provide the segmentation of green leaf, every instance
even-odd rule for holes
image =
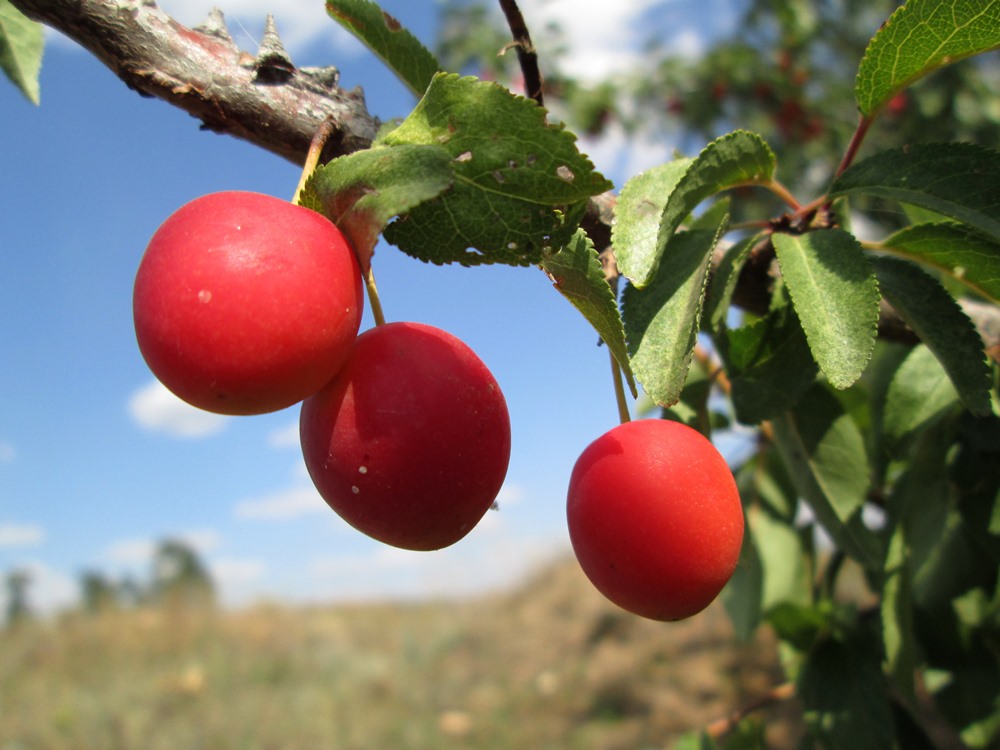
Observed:
[[[781,602],[768,610],[766,617],[778,637],[800,651],[809,651],[820,637],[828,632],[833,624],[832,617],[828,608],[815,605],[807,605],[788,602]]]
[[[913,630],[912,577],[909,562],[909,546],[906,538],[905,525],[898,523],[893,531],[888,544],[880,606],[883,644],[887,674],[899,691],[913,706],[915,702],[914,676],[917,664],[916,641]]]
[[[973,292],[995,303],[1000,303],[1000,243],[992,240],[959,224],[952,222],[934,222],[914,225],[900,230],[879,244],[879,248],[932,268],[965,286]]]
[[[604,269],[594,245],[583,230],[578,230],[571,241],[558,252],[543,255],[541,264],[557,290],[573,304],[593,326],[620,366],[634,396],[637,392],[626,348],[624,328],[614,292],[606,277]]]
[[[898,92],[922,77],[944,66],[973,55],[1000,47],[1000,0],[910,0],[891,16],[870,42],[858,70],[855,89],[856,97],[861,113],[870,116],[880,109]]]
[[[834,387],[844,389],[856,382],[869,362],[876,338],[880,297],[877,284],[869,262],[857,240],[851,235],[839,229],[828,229],[795,236],[775,233],[773,240],[780,267],[813,356],[823,373]]]
[[[743,641],[750,641],[761,619],[761,614],[763,583],[763,571],[753,535],[747,532],[743,539],[739,561],[733,575],[720,595],[732,623],[737,638]]]
[[[958,394],[940,363],[926,346],[921,345],[913,348],[900,365],[891,381],[886,395],[882,425],[886,449],[895,454],[904,445],[907,439],[957,403]]]
[[[760,236],[751,236],[731,245],[722,256],[718,264],[714,267],[710,278],[704,313],[705,327],[711,332],[720,332],[726,327],[729,310],[734,292],[743,266],[751,250],[759,242]]]
[[[716,338],[731,384],[731,398],[737,419],[745,424],[755,424],[775,416],[793,407],[816,379],[818,368],[810,352],[806,338],[790,304],[775,308],[763,318],[740,328],[726,331]]]
[[[843,641],[831,638],[818,643],[808,656],[797,681],[797,693],[803,704],[803,713],[809,733],[819,741],[819,748],[864,748],[868,750],[891,750],[893,746],[893,725],[889,698],[881,668],[880,642],[876,635],[858,630]]]
[[[816,518],[839,547],[869,570],[881,569],[881,557],[877,537],[862,523],[862,512],[869,486],[869,467],[863,438],[856,424],[845,412],[839,400],[821,384],[816,384],[804,395],[796,408],[775,418],[772,423],[776,444],[799,495],[808,503]]]
[[[628,349],[634,372],[648,395],[661,406],[669,406],[677,402],[685,382],[697,336],[709,265],[714,248],[728,224],[727,218],[715,231],[692,231],[679,233],[671,246],[669,255],[653,282],[645,289],[639,289],[629,283],[623,291],[622,305]]]
[[[393,17],[381,9],[378,4],[369,0],[326,0],[327,13],[362,42],[388,66],[418,98],[423,94],[440,67],[434,55]]]
[[[380,232],[393,217],[406,212],[448,189],[454,181],[451,156],[443,147],[436,145],[414,145],[394,147],[376,147],[337,158],[317,168],[311,175],[299,203],[325,214],[349,237],[363,267],[368,265]]]
[[[897,312],[940,361],[966,407],[975,414],[983,415],[991,413],[992,408],[990,392],[992,384],[991,371],[987,363],[982,341],[973,324],[954,299],[936,280],[911,263],[891,257],[878,257],[873,260],[883,294]]]
[[[44,48],[44,33],[42,25],[27,18],[7,0],[0,0],[0,68],[31,102],[37,105],[40,101],[39,74]]]
[[[856,163],[842,174],[832,185],[830,197],[859,193],[916,205],[962,222],[996,240],[1000,240],[1000,191],[997,186],[997,175],[1000,171],[1000,152],[969,143],[914,145],[880,152]]]
[[[662,248],[658,248],[658,237],[662,214],[669,196],[693,160],[689,159],[678,159],[649,169],[628,180],[623,187],[615,206],[615,218],[612,228],[612,245],[619,271],[628,277],[627,268],[651,264]]]
[[[770,183],[773,178],[776,157],[760,135],[745,131],[735,131],[712,142],[694,159],[666,197],[655,244],[623,245],[624,255],[620,255],[616,246],[616,256],[620,271],[640,290],[652,282],[669,244],[683,221],[703,200],[722,191],[739,186]]]
[[[384,237],[410,255],[434,263],[530,265],[540,263],[544,250],[561,248],[572,238],[589,198],[612,187],[577,149],[575,136],[560,126],[547,124],[545,111],[532,101],[515,95],[496,84],[450,74],[438,74],[417,106],[400,126],[380,137],[377,146],[436,145],[445,148],[451,156],[455,180],[453,187],[433,200],[425,202],[387,227]]]

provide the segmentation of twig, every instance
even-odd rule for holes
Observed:
[[[513,37],[513,42],[501,52],[505,51],[510,47],[516,48],[520,65],[524,79],[525,92],[528,97],[535,100],[539,105],[544,106],[542,89],[543,85],[542,77],[538,65],[537,55],[524,18],[515,0],[499,0],[502,9]]]
[[[791,682],[787,682],[775,687],[753,702],[733,712],[727,716],[712,722],[705,727],[704,732],[713,739],[718,739],[734,730],[742,720],[754,712],[789,699],[795,696],[795,685]]]

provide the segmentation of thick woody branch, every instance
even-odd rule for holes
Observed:
[[[160,98],[198,118],[206,129],[239,137],[296,163],[304,161],[313,134],[325,119],[332,116],[337,130],[330,142],[326,158],[367,147],[376,134],[378,122],[368,113],[362,92],[340,90],[336,68],[296,68],[285,52],[270,20],[259,53],[252,54],[239,50],[227,32],[221,13],[215,10],[204,26],[192,29],[182,26],[158,8],[153,0],[11,0],[25,15],[65,34],[93,54],[130,87],[144,95]]]

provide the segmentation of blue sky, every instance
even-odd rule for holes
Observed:
[[[508,582],[536,563],[568,551],[563,504],[566,483],[575,458],[586,444],[617,422],[606,351],[596,346],[596,335],[537,269],[427,267],[384,245],[377,250],[375,270],[388,319],[423,321],[447,329],[476,349],[503,387],[512,418],[513,453],[499,509],[452,549],[433,553],[409,553],[387,548],[348,528],[315,494],[304,471],[297,441],[297,408],[262,417],[222,418],[195,412],[157,388],[135,345],[131,316],[131,285],[144,246],[161,221],[182,204],[207,192],[240,188],[291,198],[299,168],[250,145],[199,130],[195,119],[164,104],[135,95],[94,59],[65,40],[52,39],[43,64],[41,107],[29,105],[12,86],[0,80],[0,437],[0,574],[19,566],[31,571],[33,603],[41,610],[72,603],[78,595],[77,577],[84,569],[146,577],[152,546],[163,537],[183,537],[203,555],[229,604],[244,604],[264,597],[306,601],[481,591]],[[223,6],[238,45],[253,52],[270,6],[296,65],[337,64],[345,87],[364,86],[371,110],[383,118],[405,115],[414,102],[399,83],[323,14],[321,2],[236,0]],[[683,48],[696,52],[704,33],[680,23],[699,3],[640,0],[615,4],[556,1],[524,6],[530,24],[560,18],[577,37],[579,51],[565,60],[572,71],[585,74],[634,64],[642,31],[651,15],[668,21]],[[615,183],[668,155],[673,144],[653,143],[627,149],[620,135],[581,146]],[[382,4],[427,43],[433,42],[435,4],[396,1]],[[206,16],[212,0],[162,0],[161,7],[191,25]]]

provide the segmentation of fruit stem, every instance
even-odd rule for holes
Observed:
[[[333,117],[329,116],[318,127],[311,141],[296,190],[292,200],[294,204],[299,204],[302,193],[309,179],[319,164],[321,154],[328,140],[335,130]]]
[[[612,370],[612,375],[620,421],[623,424],[631,421],[630,413],[623,383],[621,367],[614,355],[608,347]]]
[[[369,264],[367,270],[363,272],[363,277],[370,306],[376,326],[380,326],[386,323],[383,309],[380,300],[371,264]]]

